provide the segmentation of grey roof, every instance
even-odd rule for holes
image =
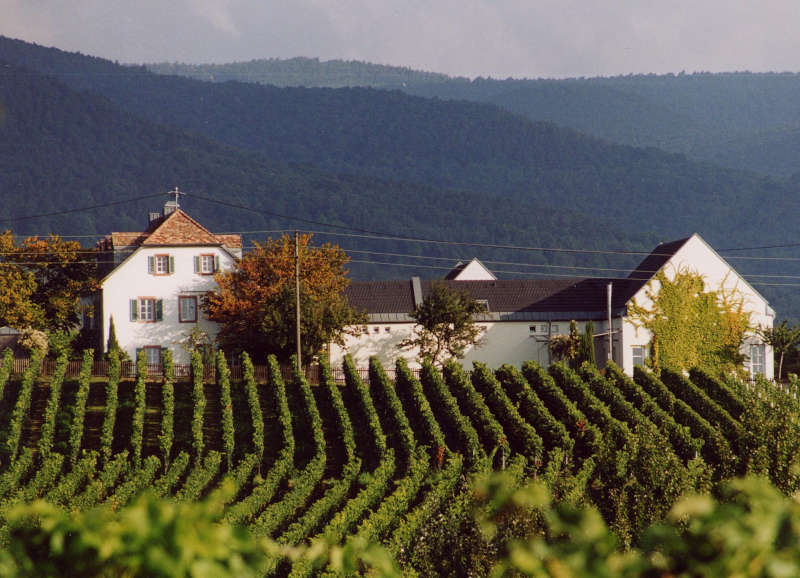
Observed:
[[[607,313],[607,284],[612,283],[612,313],[617,316],[626,313],[628,302],[652,277],[691,237],[658,245],[627,278],[525,279],[458,281],[451,278],[459,269],[459,265],[443,280],[422,282],[423,299],[429,294],[434,283],[441,283],[452,289],[466,291],[474,299],[487,300],[489,313],[478,317],[487,320],[497,319],[520,320],[581,318],[586,319],[603,319]],[[415,306],[411,279],[386,281],[354,281],[344,292],[351,306],[368,314],[373,321],[407,321]]]
[[[604,318],[607,306],[606,287],[609,282],[613,283],[612,308],[618,314],[643,284],[640,280],[620,279],[513,279],[509,280],[464,281],[422,281],[423,298],[429,294],[434,283],[441,283],[455,290],[466,291],[474,299],[487,300],[489,314],[505,314],[499,318],[510,319],[535,319],[567,317]],[[350,305],[382,320],[404,321],[415,308],[411,280],[393,281],[353,282],[345,291]]]

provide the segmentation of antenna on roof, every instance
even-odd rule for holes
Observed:
[[[177,185],[174,190],[167,193],[170,195],[174,195],[174,201],[172,200],[166,202],[164,208],[164,217],[174,212],[180,208],[179,201],[179,195],[185,195],[185,193],[179,191]]]

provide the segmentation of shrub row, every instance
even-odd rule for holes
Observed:
[[[118,480],[126,474],[130,467],[128,461],[129,454],[127,450],[123,450],[105,463],[104,468],[100,471],[98,476],[89,482],[83,491],[69,502],[68,507],[74,511],[84,511],[101,502],[113,487],[117,484]]]
[[[702,369],[695,368],[690,370],[689,375],[690,380],[708,395],[712,399],[730,414],[734,418],[739,420],[746,407],[738,394],[725,384],[721,382]]]
[[[103,463],[106,463],[112,458],[113,438],[118,406],[118,389],[121,371],[120,359],[118,350],[112,349],[109,353],[109,359],[108,380],[106,384],[106,394],[104,418],[100,438],[100,452]]]
[[[8,436],[6,442],[6,447],[9,457],[9,461],[13,461],[16,457],[19,450],[20,441],[23,425],[23,421],[28,414],[30,409],[30,405],[34,384],[39,372],[43,355],[39,350],[34,350],[31,356],[30,364],[23,374],[19,392],[10,420]]]
[[[532,426],[523,419],[487,366],[481,363],[475,362],[471,376],[471,380],[476,390],[480,392],[493,412],[503,424],[504,429],[509,435],[513,448],[529,460],[529,466],[534,468],[541,463],[543,455],[543,442]]]
[[[578,413],[573,414],[576,419],[585,423],[585,431],[591,431],[592,426],[596,425],[611,448],[619,450],[631,446],[633,442],[631,432],[627,425],[612,416],[607,406],[595,396],[579,376],[571,369],[562,363],[557,363],[550,366],[549,370],[554,382],[561,391],[564,401],[571,402]]]
[[[224,506],[234,501],[242,488],[250,478],[258,465],[258,457],[255,453],[251,453],[244,456],[242,460],[233,469],[228,471],[222,479],[217,487],[213,490],[209,496],[208,501],[219,505]],[[232,490],[232,495],[228,495],[225,485],[229,485]]]
[[[29,473],[34,461],[32,448],[23,448],[16,460],[10,463],[9,467],[0,477],[0,498],[1,498],[17,488],[22,480]]]
[[[361,379],[350,355],[346,355],[343,364],[346,386],[356,392],[356,402],[361,412],[365,417],[370,439],[375,443],[375,455],[371,456],[377,461],[381,460],[386,453],[387,449],[386,437],[383,431],[380,420],[369,391]]]
[[[13,367],[14,356],[12,351],[10,348],[6,348],[3,353],[2,359],[0,362],[0,400],[2,400],[4,390],[10,378]]]
[[[476,430],[483,439],[483,446],[492,451],[498,448],[503,448],[507,454],[509,447],[506,435],[502,427],[490,410],[482,396],[476,390],[465,371],[456,362],[451,360],[444,365],[443,375],[448,388],[457,400],[464,414],[468,416]]]
[[[416,448],[416,440],[409,421],[394,385],[389,378],[384,369],[376,357],[371,357],[369,363],[369,376],[370,386],[369,391],[387,437],[393,440],[393,444],[398,450],[398,457],[404,462],[410,460]]]
[[[64,505],[76,495],[83,484],[92,479],[95,473],[98,461],[98,456],[96,452],[92,451],[83,456],[67,475],[62,476],[57,485],[46,494],[45,500],[53,504],[60,505]]]
[[[345,459],[346,464],[352,463],[356,458],[356,445],[353,427],[350,417],[343,400],[339,387],[335,382],[333,378],[328,360],[323,356],[320,360],[320,369],[321,383],[328,397],[329,402],[334,410],[337,419],[336,422],[338,429],[338,438],[344,449]]]
[[[156,495],[162,497],[170,494],[175,486],[177,485],[189,465],[190,457],[187,452],[181,451],[166,469],[164,474],[159,477],[153,484],[153,490]]]
[[[296,357],[292,357],[292,369],[293,385],[300,391],[303,402],[304,418],[305,423],[310,426],[315,451],[313,457],[303,470],[296,475],[289,491],[284,495],[280,501],[267,507],[258,518],[253,525],[258,533],[271,536],[305,504],[324,474],[327,462],[326,445],[322,428],[322,421],[310,386],[298,367]]]
[[[349,500],[342,509],[338,511],[321,532],[321,536],[330,543],[336,544],[340,543],[348,533],[358,522],[367,510],[373,507],[383,497],[390,487],[396,468],[393,448],[388,448],[378,467],[371,472],[365,485],[356,496]]]
[[[78,380],[78,387],[75,400],[73,407],[73,417],[69,436],[70,458],[70,463],[74,466],[77,461],[81,446],[84,429],[84,423],[86,408],[86,404],[88,400],[94,357],[94,351],[91,349],[86,349],[83,354],[82,363]]]
[[[146,398],[146,385],[147,369],[146,356],[144,350],[140,350],[137,355],[136,368],[136,378],[134,386],[134,404],[131,431],[131,455],[134,469],[139,469],[142,465],[142,451],[144,427],[145,406]]]
[[[50,381],[50,390],[42,421],[40,428],[40,437],[38,443],[38,449],[41,456],[46,457],[51,453],[56,426],[56,418],[59,407],[61,395],[61,391],[68,363],[68,357],[65,352],[57,360],[55,369]]]
[[[223,449],[226,457],[226,471],[231,471],[233,464],[233,458],[235,446],[235,436],[232,401],[230,383],[230,371],[223,350],[218,350],[216,357],[216,380],[220,393]]]
[[[663,369],[661,373],[661,380],[676,397],[683,400],[686,404],[712,424],[717,426],[739,456],[745,457],[748,447],[749,436],[740,423],[733,418],[728,412],[715,402],[702,390],[682,375],[668,369]]]
[[[285,386],[277,360],[272,354],[268,359],[268,378],[267,383],[270,388],[278,416],[281,440],[281,448],[275,461],[263,480],[256,481],[250,494],[232,506],[225,514],[226,521],[233,524],[249,524],[272,498],[277,490],[283,478],[290,472],[293,467],[295,444],[290,413],[286,396]],[[257,408],[263,432],[263,421],[252,372],[252,364],[250,364],[249,380],[246,376],[245,382],[248,392],[248,398],[252,399],[251,391],[255,393],[255,405],[251,400],[251,413]],[[256,450],[260,465],[263,455],[263,433],[262,434],[262,446]],[[253,385],[247,386],[248,380]],[[246,356],[243,352],[243,363]]]
[[[124,506],[136,495],[148,487],[152,485],[158,471],[162,465],[158,457],[151,455],[144,459],[141,468],[130,470],[127,480],[118,486],[114,492],[107,500],[107,502],[112,510],[116,510]]]
[[[670,407],[675,421],[690,428],[692,435],[703,440],[702,455],[706,462],[714,468],[718,479],[726,477],[731,473],[735,459],[729,445],[722,435],[706,420],[680,399],[675,398],[665,385],[653,375],[637,365],[634,369],[634,380],[664,408]]]
[[[41,497],[51,487],[61,474],[65,459],[64,455],[53,451],[47,458],[43,460],[40,466],[32,478],[26,486],[17,490],[10,502],[28,502]]]
[[[392,493],[384,498],[374,512],[361,522],[355,533],[355,537],[370,542],[379,542],[383,534],[388,531],[401,515],[407,511],[417,494],[429,469],[429,461],[422,449],[418,449],[416,454],[410,463],[406,475],[396,482],[396,486]]]
[[[241,354],[243,377],[243,383],[251,414],[253,451],[259,456],[259,461],[263,460],[264,448],[264,424],[262,411],[254,375],[254,368],[248,353],[244,352]],[[270,376],[273,376],[272,360],[268,361]],[[291,424],[288,429],[291,431]]]
[[[455,398],[448,389],[441,374],[428,360],[423,362],[420,378],[424,394],[432,403],[432,407],[438,409],[439,416],[437,421],[445,426],[446,430],[452,432],[454,447],[464,454],[467,464],[472,465],[477,463],[485,455],[476,431],[468,419],[461,411]]]
[[[617,365],[610,361],[606,367],[606,375],[616,387],[596,387],[595,392],[608,401],[613,392],[620,392],[627,402],[636,408],[667,437],[676,454],[685,462],[692,460],[700,453],[704,444],[704,440],[693,437],[689,428],[676,422],[672,415],[663,409],[654,400],[640,385],[623,373]],[[592,384],[602,385],[602,382],[592,382]]]
[[[161,431],[158,437],[159,447],[164,465],[165,469],[169,466],[174,438],[174,422],[175,400],[174,385],[175,379],[173,358],[170,350],[166,349],[163,353],[162,360],[163,372],[162,395],[161,418]]]
[[[292,523],[280,537],[278,541],[285,544],[297,544],[318,530],[325,517],[335,510],[345,499],[361,469],[361,459],[355,458],[351,461],[346,463],[338,479],[324,494],[321,498],[314,502],[299,519]]]
[[[394,555],[402,557],[409,549],[413,540],[420,530],[440,509],[452,495],[460,479],[464,463],[462,456],[455,454],[450,456],[439,480],[430,490],[421,502],[404,516],[397,528],[392,534],[390,549]]]
[[[423,442],[430,447],[431,457],[436,467],[441,467],[446,447],[444,435],[435,417],[428,400],[419,381],[411,372],[405,359],[401,357],[396,361],[396,374],[395,387],[406,411],[415,425],[414,430],[421,433]]]
[[[217,475],[220,469],[222,458],[220,452],[211,450],[202,460],[202,463],[197,463],[189,473],[181,489],[176,493],[175,498],[179,501],[196,501],[201,498],[204,490],[208,485]]]
[[[496,371],[497,377],[508,394],[526,420],[534,426],[548,450],[558,447],[563,448],[569,456],[573,450],[574,442],[563,423],[551,413],[523,375],[518,369],[510,365],[505,365]],[[535,369],[543,374],[540,381],[544,381],[548,376],[537,365]],[[565,410],[563,414],[569,414]]]
[[[204,367],[201,354],[197,351],[193,351],[191,356],[192,392],[193,411],[191,424],[192,446],[196,463],[200,465],[205,446],[203,432],[203,425],[206,401],[203,384],[203,375]]]

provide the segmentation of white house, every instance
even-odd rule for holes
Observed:
[[[117,340],[122,348],[134,359],[139,349],[144,349],[149,363],[160,364],[162,348],[171,348],[176,363],[187,363],[190,355],[180,344],[195,329],[206,332],[212,340],[218,331],[217,324],[205,318],[200,306],[202,295],[217,288],[214,272],[231,268],[236,259],[241,258],[242,244],[241,235],[217,235],[210,232],[180,209],[175,200],[165,204],[164,213],[151,213],[148,229],[140,232],[114,232],[98,242],[101,277],[98,291],[93,295],[94,321],[102,348],[106,348],[112,316]]]
[[[487,310],[476,318],[484,330],[481,344],[468,350],[462,363],[470,366],[473,360],[485,362],[494,368],[506,362],[517,365],[532,359],[546,366],[551,362],[547,344],[550,336],[568,333],[570,320],[575,320],[582,332],[588,320],[594,323],[596,356],[600,364],[607,360],[609,319],[608,286],[611,286],[612,359],[631,375],[634,365],[644,363],[651,337],[647,330],[637,327],[629,317],[628,308],[634,302],[647,307],[647,287],[658,283],[653,278],[660,269],[669,277],[679,270],[687,269],[703,275],[707,290],[717,290],[721,287],[738,292],[754,326],[772,327],[775,314],[765,299],[698,235],[657,246],[628,277],[609,279],[497,279],[477,259],[467,265],[459,264],[441,283],[466,291]],[[332,363],[340,363],[344,354],[350,353],[359,367],[368,363],[369,356],[376,355],[385,364],[393,364],[399,355],[412,363],[416,363],[417,351],[399,349],[398,343],[413,334],[414,326],[410,313],[427,296],[434,281],[425,281],[415,277],[409,280],[391,281],[354,282],[346,289],[350,305],[367,312],[368,319],[359,336],[347,336],[344,348],[332,344],[329,351]],[[763,374],[771,378],[774,372],[772,351],[752,332],[746,336],[742,351],[747,357],[750,374]]]

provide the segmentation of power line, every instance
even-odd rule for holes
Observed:
[[[124,200],[116,201],[95,205],[47,213],[15,217],[10,217],[0,218],[0,222],[9,222],[25,220],[31,220],[41,218],[64,215],[79,212],[89,211],[128,203],[164,195],[166,193],[156,193],[145,195]]]

